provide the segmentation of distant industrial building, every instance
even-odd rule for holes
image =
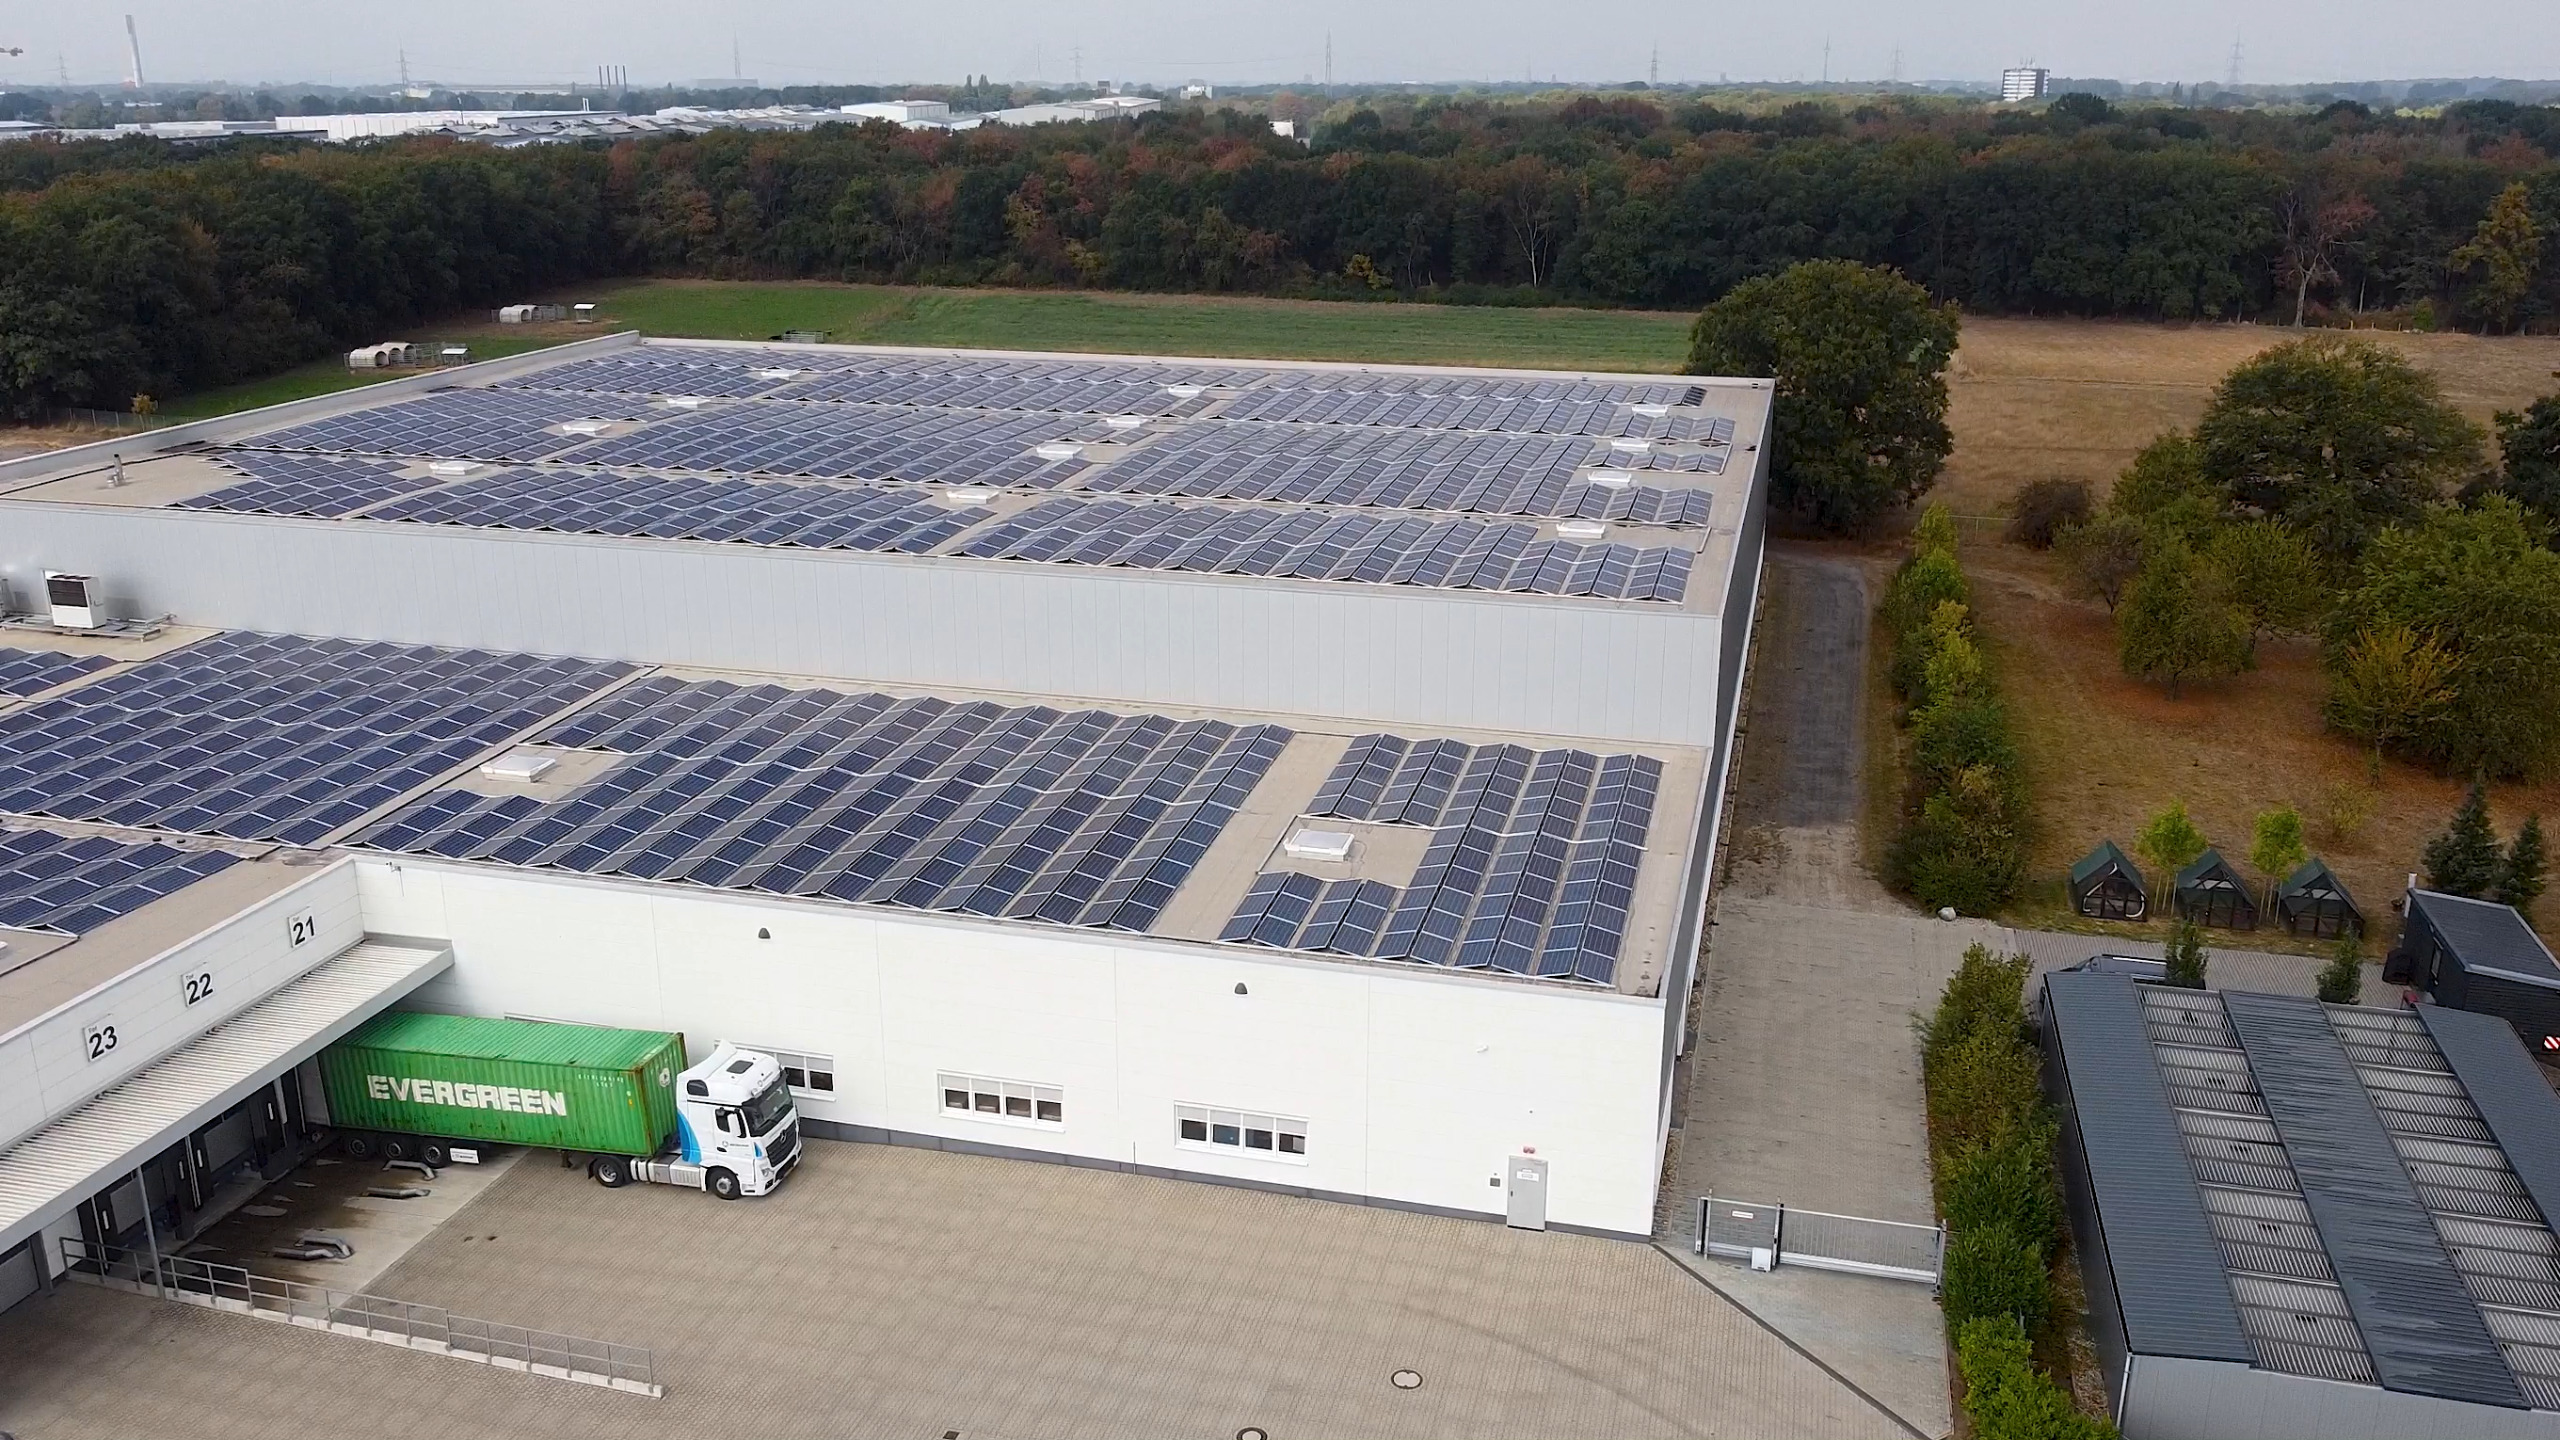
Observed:
[[[2063,1112],[2063,1175],[2089,1302],[2089,1325],[2118,1425],[2128,1440],[2339,1440],[2560,1436],[2560,1124],[2560,1100],[2505,1020],[2430,1004],[2400,1010],[2326,1005],[2301,997],[2142,986],[2124,974],[2061,972],[2044,979],[2040,1005],[2048,1087]]]
[[[2005,103],[2046,98],[2050,91],[2050,70],[2040,67],[2012,67],[2002,71],[2000,99]]]

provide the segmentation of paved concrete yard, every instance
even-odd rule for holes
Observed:
[[[1656,1250],[1643,1246],[1072,1168],[887,1147],[816,1144],[794,1182],[773,1199],[726,1204],[672,1188],[609,1192],[533,1156],[380,1279],[378,1292],[483,1317],[656,1346],[667,1397],[651,1401],[77,1285],[0,1318],[0,1427],[26,1439],[91,1435],[682,1436],[1083,1437],[1228,1437],[1251,1425],[1280,1440],[1308,1437],[1901,1437],[1904,1430]],[[1418,1391],[1390,1385],[1401,1366],[1422,1372]]]

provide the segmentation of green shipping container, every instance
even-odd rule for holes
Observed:
[[[636,1156],[658,1153],[676,1126],[675,1078],[686,1063],[680,1034],[426,1013],[388,1012],[365,1024],[319,1056],[323,1086],[333,1123],[348,1128]]]

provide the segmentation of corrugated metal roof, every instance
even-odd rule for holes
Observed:
[[[2443,943],[2453,951],[2467,970],[2505,975],[2530,984],[2560,988],[2560,965],[2526,921],[2510,906],[2425,890],[2409,891],[2410,908],[2421,914]]]
[[[2498,1017],[2431,1005],[2416,1007],[2415,1014],[2431,1036],[2548,1226],[2560,1212],[2560,1102],[2509,1024]]]
[[[369,940],[351,947],[0,1153],[0,1249],[6,1249],[72,1208],[101,1178],[117,1175],[204,1122],[291,1063],[296,1063],[448,966],[452,952]]]
[[[2125,975],[2059,971],[2046,977],[2047,1015],[2057,1030],[2129,1347],[2136,1353],[2251,1363],[2254,1356],[2225,1275],[2223,1256],[2190,1170],[2184,1141],[2154,1055],[2135,984]]]
[[[2226,993],[2223,1002],[2269,1116],[2277,1125],[2295,1176],[2384,1389],[2517,1409],[2528,1403],[2467,1287],[2438,1237],[2431,1218],[2326,1014],[2317,1002],[2300,997]]]
[[[346,1036],[343,1043],[381,1049],[481,1059],[562,1065],[609,1070],[627,1070],[657,1055],[675,1036],[670,1033],[548,1022],[393,1010],[380,1015]]]

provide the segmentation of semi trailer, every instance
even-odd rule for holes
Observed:
[[[351,1158],[415,1159],[430,1165],[478,1161],[480,1146],[493,1143],[556,1149],[610,1189],[641,1181],[702,1189],[724,1199],[766,1194],[779,1187],[801,1156],[798,1118],[776,1057],[721,1043],[702,1061],[687,1068],[681,1034],[535,1021],[387,1011],[321,1053],[319,1071],[332,1125]]]

